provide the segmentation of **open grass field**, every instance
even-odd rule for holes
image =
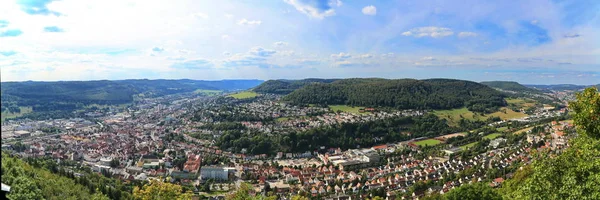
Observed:
[[[241,92],[234,94],[228,95],[231,97],[238,99],[242,99],[253,98],[259,95],[255,92],[249,91],[243,91],[245,92]]]
[[[518,131],[517,131],[513,134],[518,134],[527,132],[528,131],[533,129],[533,127],[529,127],[529,128],[522,129]]]
[[[535,101],[531,99],[521,98],[507,98],[505,99],[509,105],[511,104],[519,108],[526,109],[531,107],[535,107]]]
[[[337,112],[339,109],[339,111],[352,113],[359,114],[366,114],[364,113],[360,113],[359,110],[360,109],[365,107],[357,107],[359,106],[353,107],[345,105],[330,105],[329,107],[332,111]]]
[[[291,118],[287,117],[280,117],[274,120],[278,121],[277,122],[287,121]]]
[[[492,140],[502,135],[503,134],[497,133],[492,133],[494,134],[490,134],[483,137],[483,138],[487,139]]]
[[[441,141],[434,139],[427,139],[425,140],[418,141],[413,143],[422,147],[423,146],[432,146],[437,145],[441,143]]]
[[[490,117],[499,117],[504,120],[509,119],[519,118],[527,116],[526,114],[518,112],[514,112],[514,111],[503,106],[500,111],[489,114],[483,115],[477,114],[470,111],[466,108],[455,109],[449,110],[437,110],[432,112],[439,117],[447,120],[449,125],[453,126],[457,126],[459,121],[463,118],[467,120],[485,120]]]
[[[223,92],[220,90],[209,90],[199,89],[194,91],[195,94],[204,94],[208,96],[214,96],[219,94]]]
[[[508,131],[508,127],[501,127],[497,128],[497,131],[502,132],[506,131],[507,129]]]
[[[479,142],[474,142],[467,144],[460,147],[461,149],[466,150],[472,147],[478,143]]]
[[[2,121],[3,123],[4,120],[14,118],[19,117],[25,114],[33,112],[31,107],[19,107],[21,111],[19,112],[21,113],[11,113],[7,111],[7,110],[1,113],[0,114],[0,121]]]

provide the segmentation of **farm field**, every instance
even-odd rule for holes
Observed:
[[[501,127],[497,128],[497,131],[502,132],[506,131],[507,129],[508,131],[508,127]]]
[[[5,112],[0,113],[0,121],[2,121],[3,123],[4,120],[14,118],[19,117],[25,114],[33,112],[31,107],[22,107],[21,105],[20,109],[20,113],[14,113],[8,112],[8,110],[3,111]]]
[[[492,133],[494,134],[490,134],[483,137],[483,138],[487,139],[492,140],[502,135],[503,134],[497,133]]]
[[[437,145],[441,143],[441,141],[434,139],[425,139],[427,140],[423,140],[415,142],[414,142],[415,144],[421,146],[421,147],[424,146],[432,146]]]
[[[280,117],[275,120],[278,122],[287,121],[291,118],[287,117]]]
[[[517,131],[513,134],[518,134],[527,132],[528,131],[533,129],[533,127],[529,127],[529,128],[522,129],[518,131]]]
[[[232,97],[236,99],[242,99],[253,98],[259,95],[258,94],[258,93],[250,91],[243,91],[245,92],[241,92],[234,94],[229,95],[229,97]]]
[[[197,89],[199,90],[195,90],[194,93],[199,94],[204,94],[208,96],[214,96],[223,92],[220,90],[211,90]]]
[[[477,114],[470,111],[466,108],[455,109],[449,110],[437,110],[432,112],[439,117],[447,120],[449,125],[453,126],[457,126],[459,121],[463,118],[467,120],[485,120],[490,117],[499,117],[503,120],[510,119],[519,118],[527,116],[526,114],[514,111],[505,107],[501,107],[500,111],[489,114],[483,115]]]
[[[330,105],[329,108],[335,112],[339,110],[339,111],[352,113],[359,114],[365,114],[358,111],[361,109],[365,107],[359,107],[357,106],[353,107],[345,105]]]

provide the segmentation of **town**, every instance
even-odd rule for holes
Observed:
[[[540,108],[526,117],[498,121],[486,125],[480,129],[457,133],[441,134],[436,137],[420,137],[398,142],[381,141],[375,146],[345,149],[323,146],[304,152],[282,152],[252,154],[249,149],[232,150],[219,148],[215,144],[230,128],[219,128],[232,126],[250,133],[254,131],[266,134],[285,134],[291,131],[302,131],[339,124],[366,122],[391,118],[424,116],[429,110],[400,110],[361,108],[357,112],[335,111],[330,107],[293,105],[281,101],[277,95],[261,95],[252,99],[238,99],[223,95],[212,96],[190,94],[138,99],[132,106],[90,111],[82,118],[39,120],[7,120],[2,125],[2,148],[25,158],[50,157],[58,162],[73,161],[89,167],[92,171],[129,182],[166,178],[191,190],[197,194],[212,198],[222,198],[243,183],[252,184],[252,194],[272,194],[288,200],[292,195],[331,199],[350,199],[354,197],[384,196],[390,199],[416,199],[432,193],[443,194],[456,187],[471,182],[483,182],[497,188],[506,179],[511,177],[519,164],[528,165],[539,150],[558,154],[567,146],[566,141],[575,135],[572,121],[557,120],[566,115],[566,109]],[[238,121],[235,126],[227,121]]]

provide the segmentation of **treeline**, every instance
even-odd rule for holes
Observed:
[[[143,94],[147,97],[154,97],[194,91],[198,89],[223,90],[232,90],[247,89],[255,86],[263,82],[259,80],[234,80],[212,81],[180,80],[143,80],[95,81],[71,81],[49,82],[3,82],[0,93],[2,108],[9,108],[16,111],[15,107],[24,106],[32,107],[34,112],[71,111],[82,108],[87,105],[95,104],[106,105],[126,104],[132,102],[135,94]]]
[[[382,79],[345,79],[329,83],[312,83],[294,91],[288,95],[284,97],[284,100],[297,104],[316,104],[327,105],[342,104],[354,106],[385,107],[391,107],[399,109],[448,109],[466,107],[470,110],[475,112],[488,113],[497,111],[500,107],[508,105],[504,99],[505,95],[487,86],[473,82],[460,80],[442,79],[431,79],[425,80],[403,79],[394,80]]]
[[[340,79],[304,79],[302,80],[270,80],[263,83],[252,90],[259,93],[284,94],[288,94],[306,85],[313,83],[330,83]]]
[[[403,141],[419,137],[432,137],[462,130],[463,129],[447,126],[446,121],[438,118],[434,115],[427,115],[420,117],[398,117],[359,123],[346,123],[316,128],[301,132],[293,131],[286,134],[270,134],[258,132],[245,132],[234,130],[227,131],[218,139],[217,144],[221,149],[230,149],[235,152],[240,152],[245,148],[248,153],[257,154],[268,154],[272,155],[276,152],[301,152],[318,150],[322,146],[328,148],[332,147],[346,149],[361,147],[367,147],[379,144]]]
[[[482,82],[480,83],[490,87],[497,88],[503,90],[505,90],[517,92],[528,92],[534,94],[539,94],[544,93],[540,90],[539,90],[527,87],[518,83],[519,82],[507,81],[490,81],[486,82]]]

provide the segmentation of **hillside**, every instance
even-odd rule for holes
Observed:
[[[490,81],[486,82],[482,82],[480,83],[490,87],[508,91],[521,92],[540,93],[541,93],[541,91],[536,89],[530,88],[520,84],[518,82],[506,81]]]
[[[110,81],[106,80],[96,81],[71,81],[49,82],[35,82],[31,81],[23,82],[1,82],[0,96],[2,108],[14,110],[19,107],[31,107],[34,112],[64,110],[73,110],[89,104],[120,104],[131,103],[135,94],[143,94],[146,96],[160,96],[188,92],[193,92],[199,89],[210,90],[245,90],[256,86],[263,82],[259,80],[231,80],[215,81],[179,80],[152,80],[143,79],[139,80],[124,80]]]
[[[542,90],[553,90],[557,91],[568,90],[582,90],[589,86],[566,84],[558,84],[556,85],[525,85],[528,87],[537,89]]]
[[[313,83],[330,83],[339,79],[304,79],[302,80],[270,80],[265,82],[261,84],[252,90],[258,93],[284,94],[288,94],[306,85]]]
[[[355,106],[384,107],[392,107],[400,109],[445,109],[465,107],[472,111],[479,112],[492,112],[505,105],[504,94],[489,87],[481,84],[469,81],[446,79],[430,79],[426,80],[404,79],[388,80],[390,79],[345,79],[327,83],[314,83],[306,85],[284,97],[284,100],[299,104],[318,104],[327,105],[342,104]]]

